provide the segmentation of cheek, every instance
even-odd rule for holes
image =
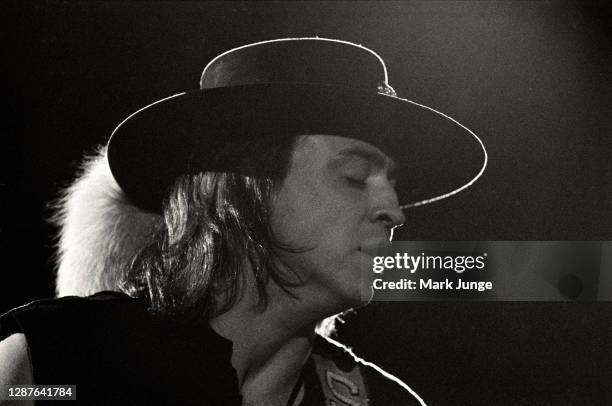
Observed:
[[[300,240],[307,240],[321,232],[318,229],[323,222],[320,219],[326,215],[325,210],[323,208],[324,195],[320,193],[320,187],[318,187],[311,182],[286,182],[290,185],[282,188],[279,193],[273,201],[272,208],[272,229],[276,236],[283,241],[296,242]]]
[[[342,291],[353,288],[353,284],[360,279],[355,278],[355,270],[360,264],[357,249],[359,245],[360,225],[363,217],[358,208],[349,206],[346,202],[341,202],[332,192],[316,194],[312,193],[291,194],[293,190],[288,190],[286,195],[280,195],[275,204],[273,213],[272,230],[280,241],[302,252],[293,252],[285,251],[280,254],[281,261],[299,273],[305,282],[319,284],[327,289]]]
[[[313,248],[349,237],[355,230],[349,230],[351,224],[357,225],[357,220],[349,221],[348,217],[350,212],[346,207],[329,200],[325,195],[310,195],[303,198],[296,198],[289,201],[281,201],[274,208],[272,221],[273,231],[277,237],[285,241],[293,242]]]
[[[356,192],[342,187],[336,179],[319,176],[302,176],[298,180],[289,177],[273,201],[272,210],[272,230],[277,238],[282,242],[298,248],[314,250],[322,262],[329,262],[338,261],[357,245],[360,234],[360,227],[364,220],[365,204],[361,195],[356,196]]]

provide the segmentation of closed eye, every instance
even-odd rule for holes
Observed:
[[[370,163],[366,160],[362,158],[358,157],[350,157],[343,162],[340,168],[340,173],[350,184],[362,186],[366,184],[367,180],[371,175],[371,167]]]
[[[363,179],[359,178],[355,178],[347,176],[348,177],[345,177],[349,184],[350,184],[354,186],[363,187],[365,186],[367,182],[367,178]]]
[[[360,148],[352,148],[343,151],[331,162],[330,167],[336,173],[350,186],[362,188],[367,185],[371,176],[378,176],[384,169],[385,175],[385,179],[393,187],[395,187],[396,166],[393,161],[377,152],[374,152]]]

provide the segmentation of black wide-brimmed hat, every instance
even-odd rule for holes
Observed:
[[[248,149],[238,147],[259,139],[314,134],[334,135],[359,139],[374,145],[393,158],[399,166],[397,189],[402,208],[408,208],[442,199],[467,188],[483,173],[487,163],[487,155],[483,144],[475,134],[452,118],[429,107],[398,97],[388,82],[387,71],[382,59],[372,50],[350,42],[320,38],[287,38],[246,45],[226,52],[213,59],[205,68],[201,77],[200,90],[174,95],[144,107],[128,117],[113,131],[108,148],[108,161],[115,180],[134,203],[147,210],[159,211],[167,190],[179,175],[209,171],[236,171]]]

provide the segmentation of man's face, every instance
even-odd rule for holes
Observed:
[[[308,135],[297,139],[287,176],[272,202],[272,230],[280,241],[301,250],[297,252],[282,251],[281,258],[283,263],[293,268],[302,277],[309,292],[316,292],[317,299],[330,306],[342,309],[360,304],[362,300],[360,288],[364,264],[371,264],[372,247],[390,240],[392,228],[406,221],[399,206],[392,178],[393,161],[379,150],[366,142],[336,136],[320,135]]]

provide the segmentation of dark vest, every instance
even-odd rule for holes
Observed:
[[[151,316],[143,302],[115,292],[102,292],[86,298],[74,297],[36,301],[8,312],[0,318],[0,341],[14,333],[24,333],[28,343],[35,384],[76,385],[76,402],[80,405],[103,405],[118,404],[141,405],[240,405],[242,400],[235,371],[231,364],[232,342],[220,336],[206,323],[183,325]],[[400,385],[371,367],[359,362],[350,352],[317,336],[311,357],[302,371],[301,381],[305,386],[303,405],[326,405],[326,396],[340,396],[335,404],[359,404],[371,406],[418,405],[416,399]]]

